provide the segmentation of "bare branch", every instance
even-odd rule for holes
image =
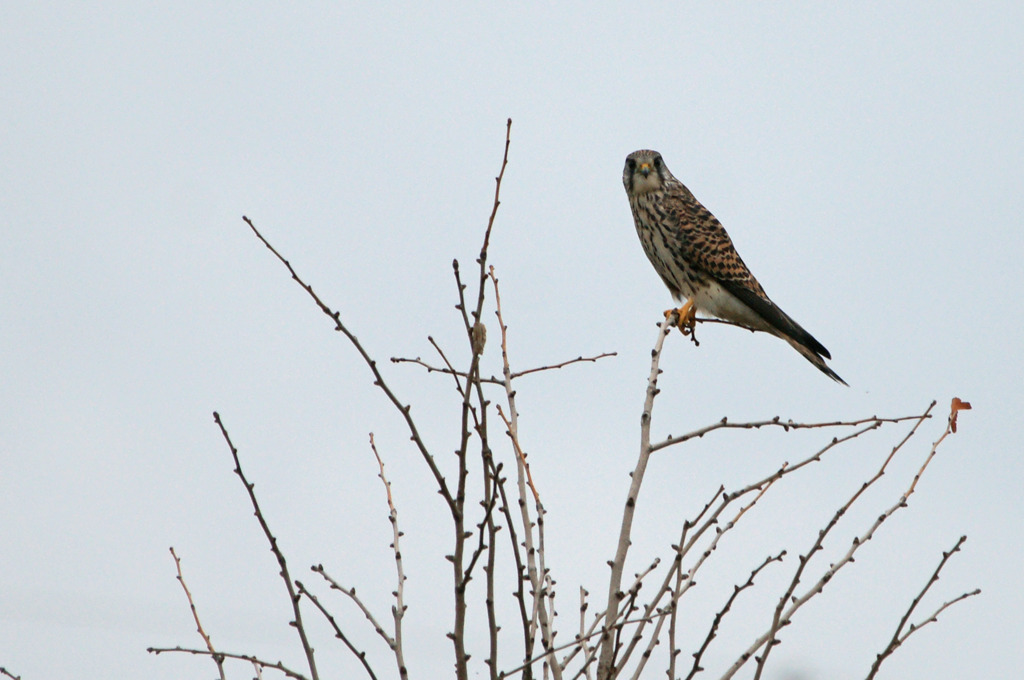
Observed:
[[[374,376],[374,385],[378,386],[402,416],[410,432],[412,441],[414,442],[435,478],[440,493],[445,500],[451,512],[455,513],[455,503],[445,480],[432,455],[426,447],[410,414],[410,406],[402,403],[386,383],[376,364],[355,336],[340,320],[340,312],[332,310],[313,290],[311,286],[303,281],[289,262],[263,236],[248,217],[243,216],[243,219],[257,237],[286,267],[295,281],[307,292],[324,314],[334,321],[336,330],[343,333],[353,345],[370,369]]]
[[[693,654],[694,660],[691,670],[687,676],[686,680],[691,680],[700,672],[705,669],[699,665],[703,655],[716,636],[718,628],[725,615],[729,612],[738,595],[744,590],[753,586],[755,577],[766,567],[773,562],[781,562],[787,551],[782,550],[779,554],[767,557],[762,563],[753,569],[745,583],[735,586],[733,591],[722,608],[715,616],[707,636],[698,651]],[[670,671],[670,677],[675,678],[674,674]]]
[[[420,357],[413,358],[395,357],[391,357],[390,361],[395,364],[408,363],[418,365],[426,369],[428,373],[436,372],[439,373],[453,375],[464,379],[468,378],[468,374],[448,366],[444,367],[435,366],[428,363]],[[488,378],[483,377],[477,378],[482,382],[503,385],[503,380],[497,378],[492,376]]]
[[[511,508],[499,469],[495,468],[492,473],[497,481],[497,488],[501,501],[500,509],[505,519],[509,534],[509,540],[516,569],[516,589],[513,594],[517,602],[519,611],[521,627],[523,632],[524,658],[523,665],[516,670],[527,669],[526,678],[532,677],[532,671],[530,665],[534,639],[531,629],[530,620],[525,594],[526,568],[522,555],[520,542],[516,530]],[[499,677],[505,677],[508,673],[502,672]]]
[[[497,532],[501,527],[495,521],[493,511],[499,497],[498,485],[502,485],[501,466],[495,466],[492,458],[489,454],[489,449],[485,446],[488,451],[487,455],[482,456],[483,470],[484,494],[483,504],[486,510],[484,520],[478,527],[480,538],[478,549],[470,563],[472,564],[487,544],[487,560],[484,567],[485,575],[485,607],[488,621],[489,645],[489,654],[485,662],[488,666],[491,680],[498,680],[498,633],[500,629],[495,608],[495,574],[497,550]],[[484,533],[486,528],[486,539]]]
[[[495,219],[500,202],[500,192],[501,184],[508,161],[508,155],[510,144],[510,133],[512,120],[508,117],[506,128],[506,136],[504,154],[500,170],[496,180],[494,198],[492,210],[485,233],[484,240],[478,260],[480,267],[479,275],[480,287],[477,307],[473,319],[480,321],[484,297],[485,283],[488,276],[487,267],[487,252],[489,245],[489,241]]]
[[[372,680],[377,680],[376,676],[369,664],[366,658],[365,652],[359,651],[343,632],[335,619],[322,604],[316,596],[306,589],[301,581],[296,581],[296,585],[300,594],[307,598],[321,613],[335,632],[335,637],[342,641],[349,650],[357,657]]]
[[[339,591],[346,595],[354,602],[374,628],[378,635],[383,639],[392,650],[396,647],[396,642],[383,628],[367,607],[357,595],[355,588],[346,588],[342,586],[325,572],[323,565],[315,565],[310,568],[314,572],[320,574],[323,579],[330,585],[331,589]]]
[[[482,553],[488,549],[489,545],[485,537],[484,528],[492,521],[493,511],[497,501],[496,497],[490,489],[486,495],[487,497],[480,503],[484,508],[484,516],[480,523],[477,524],[479,538],[477,547],[473,552],[463,574],[463,582],[468,584],[472,579],[472,573]],[[495,526],[495,533],[497,529]]]
[[[672,547],[676,551],[675,565],[676,581],[674,592],[680,592],[684,575],[681,566],[687,544],[686,540],[688,531],[695,526],[708,511],[712,504],[724,492],[724,487],[720,486],[716,491],[714,496],[706,504],[698,516],[693,520],[684,520],[679,543]],[[670,680],[676,680],[676,659],[680,651],[677,645],[677,633],[678,605],[674,603],[670,608],[669,635],[669,665],[667,673]]]
[[[557,652],[572,648],[571,656],[577,655],[582,647],[581,643],[586,640],[604,636],[605,630],[603,626],[599,631],[598,626],[604,619],[604,614],[599,614],[582,640],[577,635],[572,641],[555,646],[550,652]],[[612,627],[616,630],[642,623],[649,623],[661,617],[669,616],[669,611],[661,610],[650,617],[643,617],[621,621]],[[539,656],[529,659],[524,663],[500,674],[501,679],[509,678],[549,656],[549,652],[546,651]],[[585,675],[585,670],[591,663],[592,659],[586,662],[569,680],[575,680]],[[594,647],[591,651],[596,655],[599,647]],[[567,663],[561,664],[564,670]]]
[[[559,369],[572,364],[583,362],[595,362],[603,358],[612,357],[617,356],[617,352],[602,352],[604,353],[589,357],[578,356],[577,358],[561,362],[556,364],[543,366],[512,373],[511,376],[512,379],[539,372]]]
[[[288,570],[285,558],[278,545],[277,540],[273,535],[258,504],[254,491],[254,485],[247,480],[241,468],[239,456],[218,413],[214,411],[213,415],[231,452],[235,465],[234,471],[243,483],[254,509],[254,513],[270,545],[272,552],[276,557],[281,570],[280,575],[285,583],[294,617],[292,623],[298,633],[308,664],[312,680],[318,680],[313,649],[308,640],[302,620],[299,604],[299,596],[296,591]]]
[[[445,558],[452,563],[454,615],[451,631],[457,680],[469,680],[467,626],[473,625],[469,606],[479,607],[478,592],[469,589],[477,567],[483,568],[488,643],[481,634],[470,637],[489,647],[485,660],[491,680],[499,680],[521,673],[524,680],[590,679],[641,678],[668,625],[668,676],[676,680],[679,635],[687,623],[681,603],[721,541],[779,480],[821,459],[827,452],[885,424],[914,421],[913,427],[887,456],[875,475],[847,498],[803,554],[770,617],[771,624],[722,677],[731,678],[752,656],[756,661],[755,680],[760,680],[769,655],[795,613],[853,559],[855,553],[909,498],[946,435],[956,431],[957,413],[971,405],[954,398],[946,432],[937,440],[903,495],[862,532],[839,560],[810,577],[809,564],[844,515],[884,473],[896,454],[930,416],[933,403],[923,415],[810,423],[779,418],[732,423],[727,418],[679,436],[652,442],[651,433],[664,342],[679,315],[670,310],[658,330],[641,415],[638,457],[631,477],[609,575],[607,607],[588,618],[588,592],[580,588],[578,631],[568,643],[556,644],[555,580],[546,563],[545,510],[521,441],[514,383],[515,379],[617,355],[607,352],[512,372],[498,280],[487,257],[501,199],[501,188],[509,158],[511,119],[507,120],[501,169],[495,178],[494,197],[476,264],[479,268],[476,290],[468,291],[457,259],[452,262],[460,312],[470,352],[468,360],[427,336],[439,359],[390,358],[392,363],[410,363],[452,377],[460,398],[461,431],[454,451],[457,479],[445,479],[453,468],[435,459],[420,435],[407,404],[402,403],[387,384],[373,359],[331,308],[244,216],[245,223],[359,353],[385,397],[401,414],[409,434],[432,475],[453,521],[454,542]],[[664,573],[657,557],[630,582],[625,573],[641,486],[653,452],[721,430],[791,430],[832,429],[831,440],[793,465],[786,461],[760,480],[728,493],[721,486],[694,519],[685,521]],[[396,507],[383,462],[371,432],[370,443],[387,496],[397,579],[392,610],[394,630],[385,630],[352,588],[341,587],[318,564],[311,569],[351,599],[394,653],[401,680],[409,680],[402,649],[405,575]],[[511,671],[499,670],[496,572],[500,572],[497,533],[507,526],[517,587],[513,593],[523,631],[523,663]],[[300,614],[300,598],[308,598],[362,664],[370,680],[377,680],[364,652],[358,651],[317,597],[289,575],[283,555],[257,503],[252,484],[242,474],[239,457],[218,414],[214,414],[277,562],[292,601],[295,625],[306,654],[312,680],[317,680],[317,671]],[[914,625],[910,620],[952,553],[959,552],[963,537],[944,557],[905,613],[887,647],[877,657],[868,678],[872,680],[882,662],[916,630],[936,620],[946,608],[979,592],[967,592],[941,605],[930,617]],[[488,412],[492,406],[503,422],[516,459],[518,513],[511,506],[502,464],[496,464],[488,439]],[[763,559],[724,601],[694,657],[687,680],[704,670],[700,664],[741,592],[753,588],[756,575],[786,554],[785,550]],[[260,678],[265,666],[295,678],[304,677],[277,664],[266,664],[253,656],[217,652],[200,623],[177,556],[172,550],[181,583],[207,650],[151,648],[150,652],[176,651],[213,657],[224,680],[223,659],[250,660]],[[482,319],[491,279],[503,358],[501,377],[479,375],[488,331]],[[485,396],[493,384],[504,388],[506,406],[493,405]],[[480,441],[480,488],[476,488],[476,464],[470,460],[475,432]]]
[[[625,606],[621,608],[619,615],[621,619],[626,620],[640,608],[636,604],[644,578],[654,571],[661,563],[661,558],[657,558],[643,571],[636,574],[633,585],[626,592],[626,601]],[[632,636],[628,647],[621,657],[616,674],[621,672],[633,650],[642,638],[642,631],[651,618],[652,613],[656,608],[656,603],[652,602],[647,605],[640,619],[640,623],[635,630]],[[622,649],[622,642],[624,627],[616,629],[615,646],[616,650]]]
[[[893,418],[882,418],[875,416],[847,421],[835,421],[815,423],[799,423],[792,420],[782,421],[779,416],[767,420],[733,423],[726,418],[678,437],[668,436],[665,440],[651,445],[652,452],[696,438],[700,438],[711,432],[724,429],[759,429],[767,427],[779,427],[786,431],[794,430],[842,427],[853,427],[867,423],[873,424],[877,426],[886,423],[896,423],[915,420],[921,417],[916,415]]]
[[[659,612],[674,614],[683,595],[696,583],[695,576],[706,561],[716,549],[721,538],[732,529],[745,513],[757,503],[772,485],[773,480],[760,489],[758,494],[745,506],[740,509],[732,520],[716,530],[715,536],[710,543],[700,554],[696,562],[686,573],[682,573],[682,559],[707,527],[717,523],[718,511],[706,522],[687,545],[681,538],[680,543],[676,548],[677,557],[662,587],[645,610],[642,622],[638,625],[628,648],[623,654],[615,673],[621,673],[633,650],[639,644],[644,628],[649,620],[654,621],[655,628],[651,635],[651,639],[634,672],[633,680],[639,680],[641,674],[656,645],[660,642],[661,630],[665,621],[665,616],[658,616],[655,621],[651,616],[663,596],[671,592],[670,603]],[[670,587],[673,572],[676,576],[675,588]],[[728,501],[720,506],[723,510]]]
[[[223,656],[217,654],[210,637],[202,627],[194,601],[187,585],[183,577],[180,560],[176,554],[172,546],[170,550],[175,563],[177,573],[176,577],[183,589],[187,598],[191,612],[197,627],[197,631],[205,643],[218,669],[219,676],[222,680],[226,680],[223,665]]]
[[[895,632],[885,649],[878,654],[870,669],[867,680],[874,678],[883,662],[913,634],[926,625],[936,621],[939,614],[947,608],[958,602],[981,593],[980,588],[964,593],[957,597],[944,603],[928,617],[918,624],[911,624],[904,633],[905,628],[911,615],[933,584],[938,581],[940,573],[951,556],[960,550],[967,537],[962,535],[948,552],[943,552],[941,560],[921,591],[914,599],[899,623]]]
[[[234,653],[218,651],[214,653],[225,658],[247,661],[259,667],[271,668],[278,671],[295,680],[307,680],[306,676],[290,669],[281,662],[269,662],[252,655]],[[190,654],[198,656],[209,656],[214,655],[208,650],[186,648],[177,646],[172,648],[148,647],[147,652],[156,655],[173,652]]]
[[[588,608],[588,604],[586,599],[589,593],[586,589],[580,586],[579,591],[580,600],[579,615],[579,632],[576,639],[580,644],[574,650],[570,657],[580,651],[589,652],[590,649],[586,642],[588,634],[586,627],[586,612]],[[591,680],[592,676],[590,672],[589,664],[585,664],[583,669],[587,680]],[[561,664],[564,669],[567,665],[568,659],[563,659]],[[595,621],[595,628],[597,621]]]
[[[397,574],[397,585],[394,594],[397,603],[392,609],[394,621],[394,636],[392,648],[394,652],[400,677],[404,680],[408,678],[407,668],[405,662],[402,641],[402,623],[406,607],[404,603],[404,583],[406,579],[403,568],[402,555],[400,547],[400,538],[402,534],[398,526],[398,516],[391,492],[391,485],[384,472],[384,464],[376,448],[373,433],[369,434],[371,448],[378,463],[379,469],[379,476],[385,488],[389,510],[389,520],[392,526],[393,534],[393,541],[391,545],[395,558]]]
[[[618,617],[619,603],[623,596],[621,589],[622,575],[626,557],[630,543],[630,537],[637,499],[649,458],[652,451],[650,441],[650,425],[654,399],[658,392],[657,381],[660,372],[659,363],[664,340],[671,328],[671,324],[677,315],[668,315],[661,323],[652,356],[652,360],[641,421],[641,442],[637,465],[633,471],[630,488],[627,495],[616,553],[611,565],[612,569],[609,584],[604,632],[600,644],[600,653],[597,676],[599,680],[610,680],[615,666],[616,649],[614,645],[613,627]]]
[[[498,281],[492,266],[488,272],[494,288],[497,318],[500,329],[503,370],[509,414],[507,418],[499,408],[499,413],[506,425],[508,434],[516,454],[519,497],[518,501],[526,550],[526,572],[533,590],[533,614],[530,619],[539,623],[542,645],[549,654],[547,660],[555,680],[561,680],[561,668],[554,654],[554,633],[552,628],[553,608],[548,609],[548,599],[550,592],[547,587],[544,562],[543,545],[535,548],[533,532],[534,525],[529,513],[526,488],[527,480],[532,491],[536,507],[539,536],[542,540],[543,506],[526,462],[526,455],[520,445],[518,431],[518,414],[515,404],[515,391],[512,385],[511,371],[508,356],[507,327],[503,319]],[[532,634],[527,636],[528,641],[533,639]],[[528,648],[526,655],[531,655]]]
[[[582,356],[555,364],[542,366],[511,373],[513,379],[540,372],[558,369],[574,364],[585,362],[595,362],[603,358],[613,357],[617,356],[617,352],[604,352],[596,355],[586,357]],[[421,366],[426,369],[428,373],[435,372],[454,375],[463,378],[468,377],[465,372],[458,371],[449,366],[443,367],[431,365],[419,357],[413,358],[391,357],[390,361],[397,364],[402,363],[409,363]],[[479,380],[484,383],[500,385],[504,385],[504,380],[496,377],[480,377]]]
[[[465,531],[464,503],[467,473],[466,458],[469,431],[468,426],[468,415],[471,409],[469,384],[467,386],[462,405],[462,439],[458,453],[459,476],[456,500],[455,525],[455,545],[451,558],[453,569],[455,603],[454,630],[450,636],[453,642],[456,659],[456,677],[460,680],[468,680],[467,662],[469,657],[465,648],[466,592],[466,573],[463,565],[466,538],[471,534]],[[458,307],[462,314],[471,351],[471,364],[467,372],[468,380],[477,384],[481,408],[485,408],[485,402],[480,391],[478,377],[480,356],[484,348],[485,328],[481,328],[481,316],[486,293],[487,267],[487,255],[490,238],[499,206],[501,185],[508,162],[510,143],[511,117],[507,120],[505,145],[501,167],[496,179],[494,199],[483,242],[477,261],[479,268],[478,291],[476,307],[472,313],[473,321],[466,315],[466,307],[457,259],[453,264],[460,300]],[[483,453],[485,458],[489,455],[485,440]],[[483,438],[486,430],[482,426],[478,430]]]
[[[863,535],[854,538],[851,546],[843,557],[831,565],[823,574],[803,595],[796,597],[794,593],[804,571],[813,555],[822,549],[824,540],[857,499],[884,474],[885,470],[895,455],[914,434],[928,416],[936,402],[932,403],[903,438],[891,451],[873,477],[862,484],[836,512],[824,529],[820,530],[811,548],[799,557],[799,565],[786,591],[780,599],[768,631],[757,639],[740,657],[721,678],[725,680],[732,677],[761,647],[765,648],[763,653],[757,660],[755,679],[760,677],[771,649],[778,643],[777,632],[789,624],[795,612],[814,596],[821,592],[826,584],[845,566],[852,563],[854,554],[860,547],[869,541],[880,526],[899,509],[906,506],[907,498],[912,491],[912,487],[905,492],[894,505],[882,513]],[[934,453],[937,441],[918,473],[916,479],[920,477]]]

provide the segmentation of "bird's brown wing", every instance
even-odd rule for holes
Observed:
[[[664,205],[670,221],[676,228],[681,253],[691,265],[709,275],[720,283],[747,289],[756,296],[768,301],[766,293],[740,257],[725,229],[713,214],[697,201],[687,189],[680,184],[676,188],[682,191],[671,191]]]
[[[795,340],[815,353],[830,359],[830,354],[825,347],[769,299],[762,287],[746,266],[724,228],[711,212],[696,200],[686,188],[682,186],[682,191],[672,196],[666,208],[673,223],[678,225],[679,245],[690,264],[709,275],[733,295],[781,333]]]

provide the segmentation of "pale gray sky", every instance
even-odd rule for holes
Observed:
[[[962,533],[970,536],[921,611],[979,585],[983,594],[952,609],[887,661],[883,678],[1011,678],[1024,666],[1022,457],[1021,217],[1024,212],[1024,8],[1018,3],[797,4],[575,3],[539,10],[510,5],[282,6],[180,3],[150,4],[7,3],[0,11],[0,263],[0,663],[28,680],[62,677],[210,678],[208,660],[146,655],[147,645],[198,644],[167,547],[176,546],[208,630],[220,646],[299,664],[282,585],[210,413],[221,412],[297,576],[319,561],[385,613],[392,587],[389,525],[366,434],[372,429],[390,470],[406,538],[409,659],[416,678],[445,676],[451,647],[433,621],[447,592],[446,519],[422,463],[358,357],[240,221],[245,213],[334,307],[378,359],[438,452],[454,449],[456,400],[449,381],[385,362],[391,355],[430,356],[429,333],[455,354],[463,349],[449,262],[473,263],[489,212],[507,116],[513,119],[511,158],[491,250],[501,281],[513,361],[520,368],[613,349],[618,358],[523,380],[519,387],[522,436],[548,510],[549,563],[559,584],[564,638],[572,635],[577,586],[601,592],[637,445],[637,429],[655,324],[671,299],[641,252],[620,180],[624,155],[640,147],[658,148],[675,174],[725,223],[744,258],[775,301],[827,346],[850,389],[835,385],[778,339],[704,325],[700,349],[670,337],[654,429],[679,433],[722,418],[830,419],[919,413],[935,398],[939,414],[820,560],[835,559],[879,510],[892,504],[938,433],[951,396],[973,402],[904,511],[892,519],[845,572],[786,629],[771,677],[862,677],[941,555]],[[706,616],[768,551],[804,549],[839,502],[873,471],[904,430],[893,429],[850,449],[774,492],[736,534],[692,602],[694,617]],[[744,435],[707,440],[656,456],[640,507],[630,572],[670,549],[681,521],[721,483],[735,487],[830,438]],[[709,678],[767,623],[755,598],[729,622],[705,664]],[[344,601],[331,602],[381,671],[389,669],[387,651]],[[323,667],[340,675],[353,661],[316,626]],[[484,371],[499,372],[499,354],[490,349]],[[761,605],[778,597],[766,578]]]

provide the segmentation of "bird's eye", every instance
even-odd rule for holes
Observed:
[[[634,170],[636,166],[636,162],[635,160],[631,158],[627,158],[626,162],[627,166],[630,170]]]
[[[655,167],[661,167],[662,163],[662,158],[659,156],[655,156],[653,160]]]

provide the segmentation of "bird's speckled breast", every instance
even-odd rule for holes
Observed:
[[[673,219],[660,202],[661,192],[654,191],[631,196],[629,198],[636,229],[646,255],[673,295],[678,299],[688,299],[694,297],[698,291],[707,285],[707,278],[688,264],[686,258],[682,256],[683,244],[681,240],[685,236],[677,229],[667,230],[658,226],[671,223]]]

